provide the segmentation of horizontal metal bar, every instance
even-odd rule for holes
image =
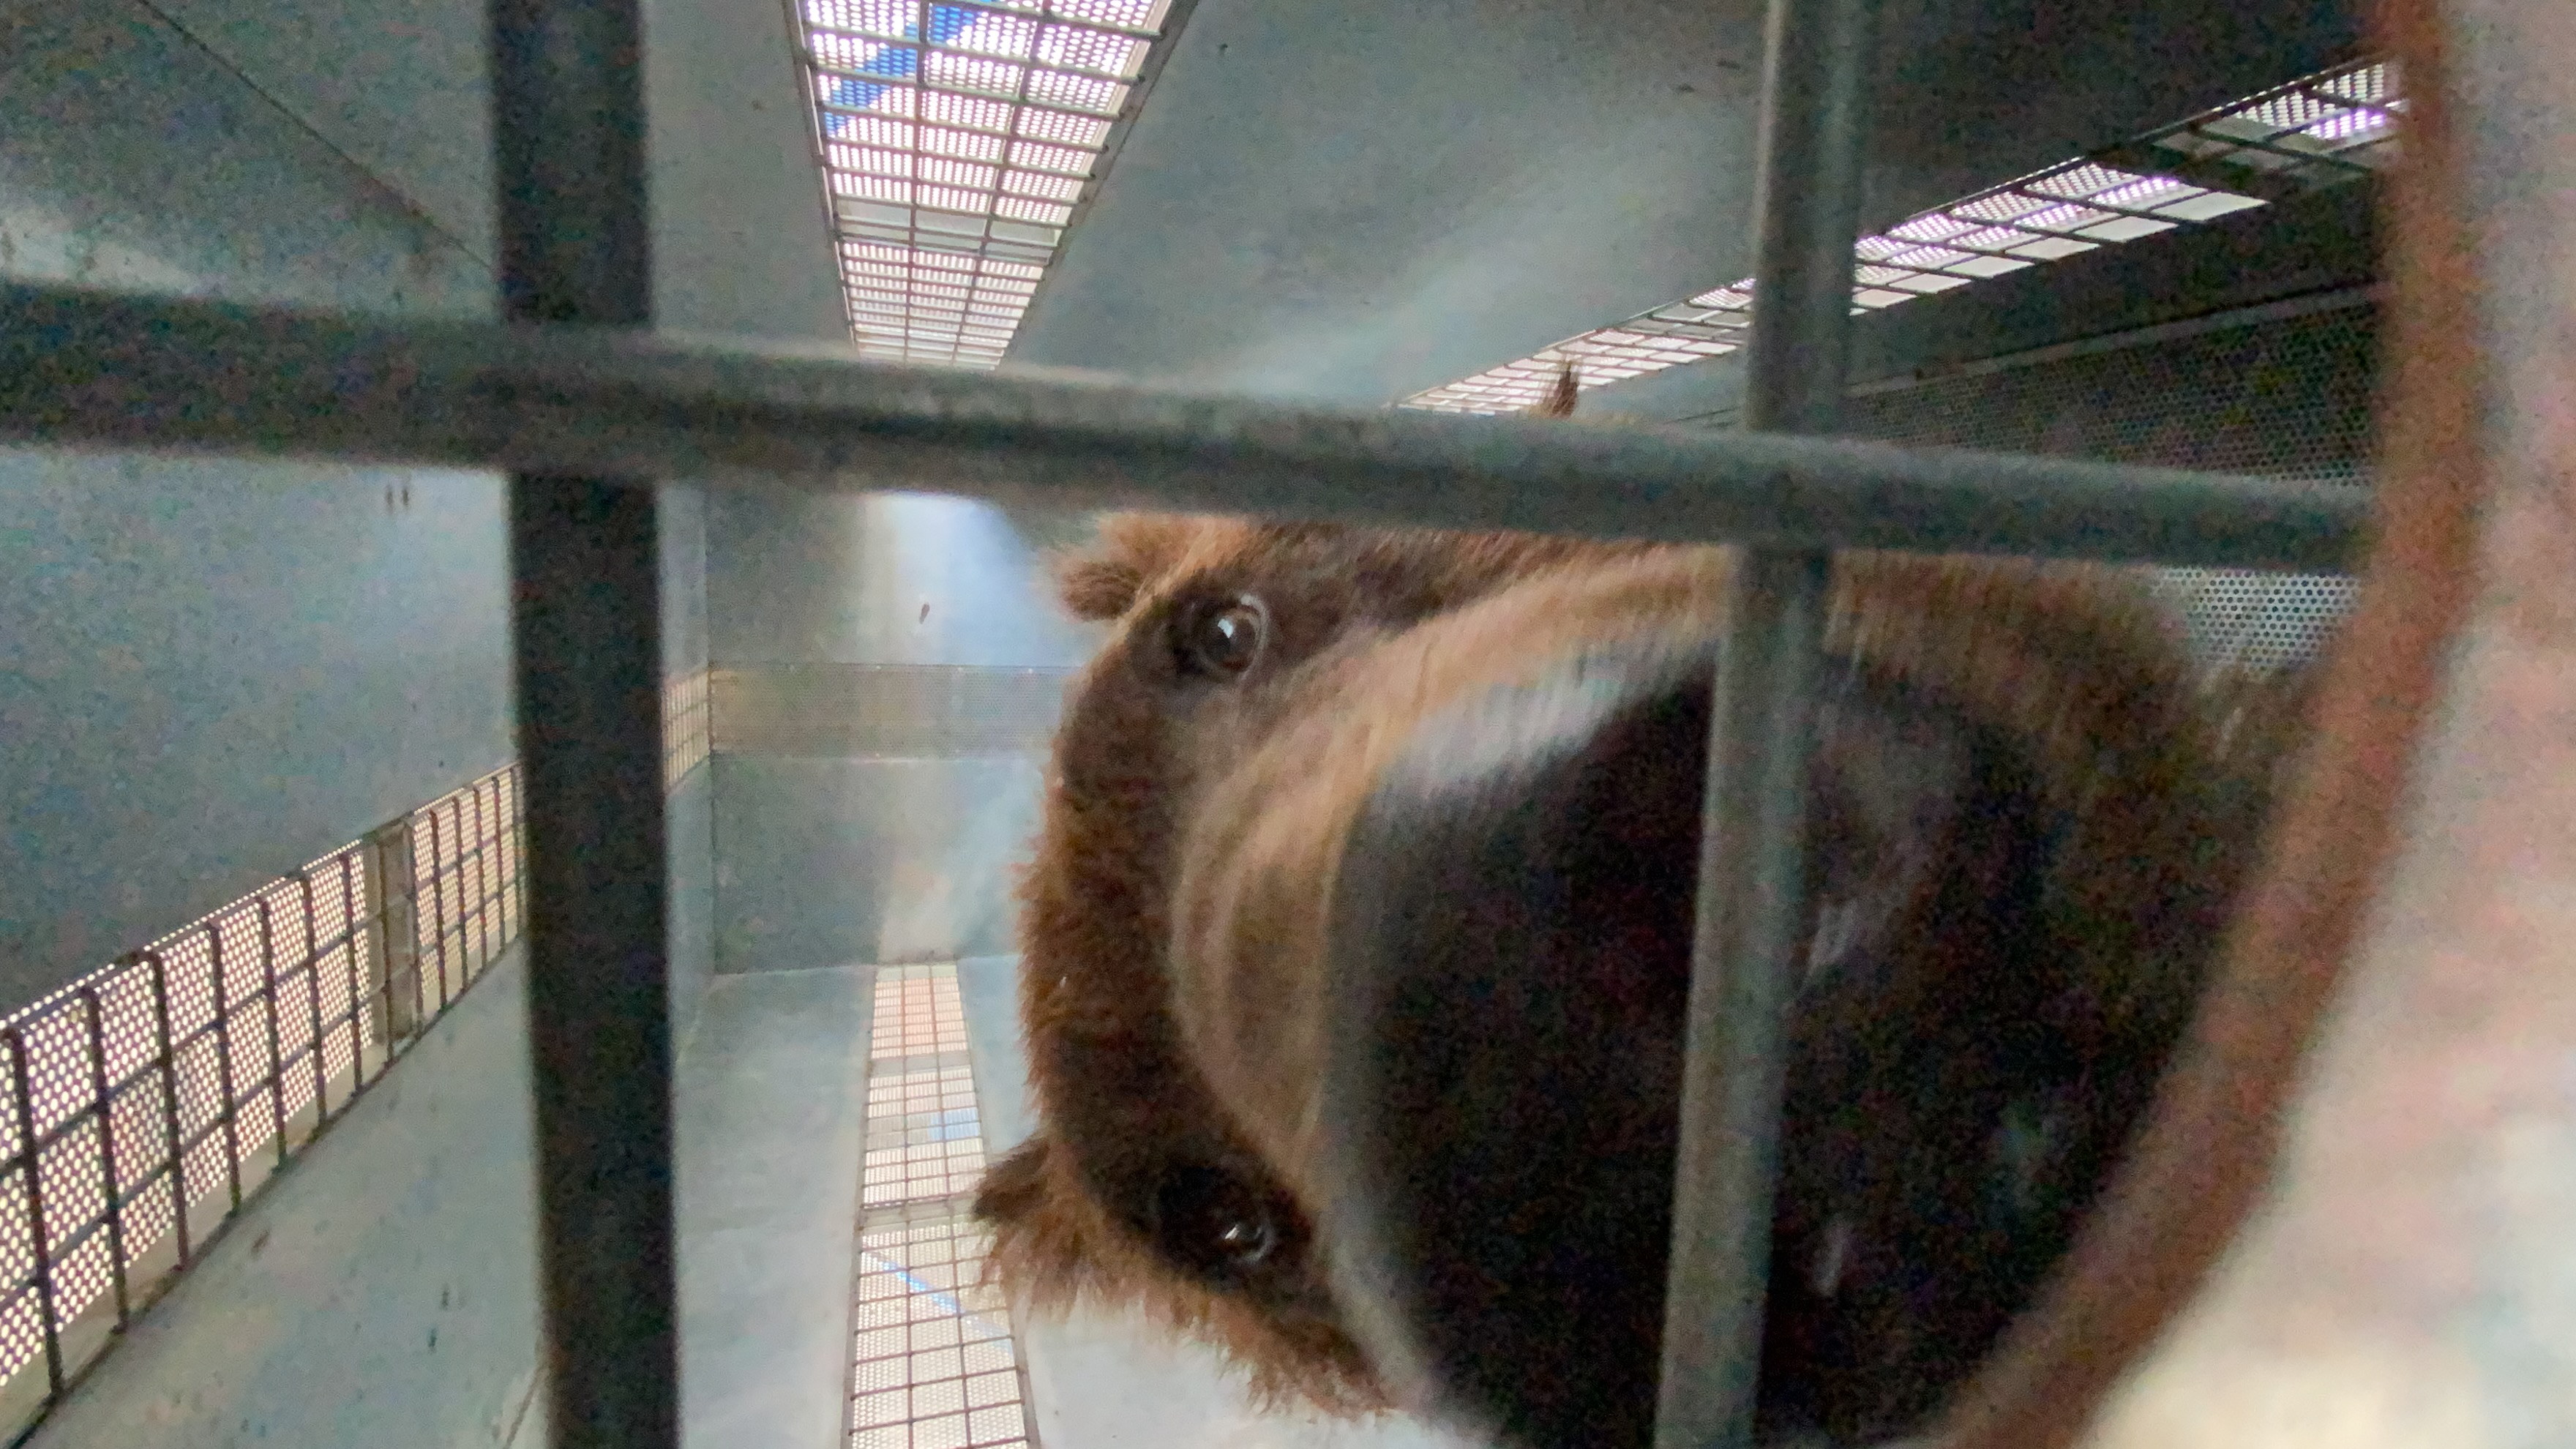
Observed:
[[[1338,412],[1139,389],[1072,374],[990,376],[859,362],[847,350],[564,327],[407,323],[23,285],[0,286],[0,441],[477,466],[599,477],[685,477],[823,491],[929,490],[1062,507],[1134,506],[1374,523],[1793,546],[1996,553],[2213,566],[2340,570],[2359,555],[2368,507],[2357,489],[2066,460],[1759,434],[1704,434],[1379,410]]]

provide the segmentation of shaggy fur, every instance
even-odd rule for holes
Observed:
[[[1219,764],[1195,746],[1189,708],[1175,701],[1156,629],[1175,606],[1195,597],[1257,591],[1269,602],[1283,654],[1312,655],[1351,631],[1394,631],[1570,561],[1618,552],[1579,542],[1523,536],[1403,534],[1127,514],[1105,522],[1099,550],[1067,560],[1058,572],[1066,605],[1079,616],[1121,622],[1079,681],[1057,739],[1036,862],[1022,884],[1023,1010],[1042,1131],[991,1168],[976,1210],[996,1228],[994,1261],[1003,1280],[1045,1306],[1089,1295],[1135,1304],[1163,1322],[1222,1344],[1252,1370],[1256,1394],[1302,1396],[1339,1411],[1379,1407],[1381,1399],[1310,1272],[1242,1286],[1192,1281],[1153,1249],[1151,1201],[1176,1163],[1232,1173],[1284,1205],[1288,1194],[1211,1096],[1204,1074],[1188,1060],[1167,1004],[1171,988],[1161,943],[1169,933],[1174,843],[1194,782]]]
[[[1003,1282],[1042,1309],[1084,1298],[1129,1307],[1221,1347],[1249,1371],[1256,1394],[1358,1413],[1387,1399],[1339,1322],[1306,1246],[1319,1210],[1307,1165],[1320,995],[1315,986],[1325,855],[1233,849],[1252,833],[1330,841],[1334,831],[1280,823],[1293,811],[1327,822],[1355,806],[1383,749],[1442,697],[1592,641],[1640,630],[1721,630],[1731,551],[1123,514],[1056,571],[1066,607],[1112,632],[1074,687],[1053,754],[1039,848],[1022,888],[1023,1005],[1040,1131],[993,1166],[977,1201]],[[2042,980],[2016,983],[2065,1049],[2120,1068],[2093,1082],[2102,1141],[2067,1190],[2088,1195],[2138,1110],[2197,993],[2206,957],[2245,863],[2295,697],[2229,680],[2195,679],[2165,620],[2124,574],[2066,566],[1854,553],[1839,560],[1827,647],[1837,665],[1935,697],[2016,743],[2046,807],[2069,824],[2045,871],[2044,914],[2057,950]],[[1264,602],[1273,632],[1258,677],[1215,690],[1176,676],[1170,629],[1193,609],[1247,595]],[[1958,1013],[1955,950],[1939,966],[1801,1029],[1851,1040],[1841,1070],[1867,1089],[1875,1035],[1926,1014]],[[1277,1224],[1281,1249],[1248,1275],[1209,1262],[1186,1235],[1245,1207]],[[1908,1393],[1944,1389],[1971,1365],[1931,1354]],[[1186,902],[1255,899],[1250,931]],[[1543,410],[1571,409],[1570,371]]]

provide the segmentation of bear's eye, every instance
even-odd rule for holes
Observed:
[[[1257,598],[1245,596],[1215,600],[1182,610],[1174,616],[1172,642],[1177,663],[1184,672],[1217,679],[1235,678],[1250,669],[1260,656],[1270,628],[1266,610]]]
[[[1284,1235],[1279,1217],[1266,1197],[1249,1189],[1233,1175],[1206,1167],[1192,1166],[1173,1169],[1155,1194],[1155,1235],[1167,1252],[1203,1273],[1219,1279],[1236,1279],[1258,1270],[1278,1251]]]

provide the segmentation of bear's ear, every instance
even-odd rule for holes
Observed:
[[[1045,1186],[1047,1143],[1042,1133],[1033,1135],[989,1165],[975,1192],[971,1210],[974,1219],[1001,1227],[1026,1221],[1039,1210],[1047,1198]]]
[[[1123,560],[1090,553],[1062,555],[1053,561],[1054,586],[1068,611],[1081,621],[1105,621],[1122,615],[1144,588],[1143,573]]]
[[[1528,416],[1551,419],[1569,418],[1575,410],[1580,390],[1579,376],[1574,361],[1567,360],[1546,396],[1526,411]]]
[[[1058,555],[1051,563],[1056,587],[1067,609],[1077,618],[1092,621],[1112,620],[1127,611],[1152,582],[1173,568],[1198,534],[1201,521],[1181,516],[1138,513],[1111,514],[1100,522],[1098,542],[1089,549]]]

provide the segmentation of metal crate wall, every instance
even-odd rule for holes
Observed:
[[[2222,471],[2366,489],[2378,334],[2376,308],[2354,306],[2134,343],[2058,349],[1946,377],[1856,389],[1843,414],[1850,433],[1892,442],[2094,458],[2106,461]],[[2341,575],[2179,567],[2156,570],[2156,588],[2179,612],[2194,649],[2207,661],[2266,669],[2310,657],[2351,604],[2353,583]]]

